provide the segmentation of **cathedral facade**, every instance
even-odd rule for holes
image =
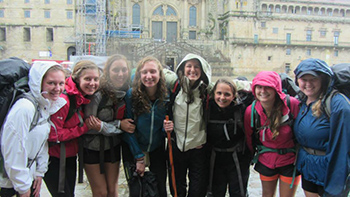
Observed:
[[[214,78],[225,76],[232,77],[242,75],[252,77],[261,70],[273,70],[277,72],[284,72],[293,76],[292,72],[299,62],[307,58],[319,58],[324,60],[330,65],[346,62],[350,62],[350,35],[346,33],[350,30],[350,3],[345,0],[191,0],[69,0],[62,1],[45,0],[0,0],[0,15],[4,20],[0,24],[0,58],[15,56],[29,60],[34,59],[44,59],[67,60],[73,55],[103,55],[107,56],[116,53],[124,54],[131,61],[133,66],[143,57],[149,55],[157,57],[165,65],[174,68],[187,53],[195,53],[205,57],[212,66]],[[28,18],[28,10],[32,14]]]

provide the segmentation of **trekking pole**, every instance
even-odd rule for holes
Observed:
[[[174,191],[174,197],[177,197],[177,192],[175,178],[175,173],[173,159],[173,155],[171,139],[171,131],[166,131],[167,135],[168,142],[169,154],[169,158],[171,169],[172,182],[172,186]],[[168,120],[169,122],[169,116],[167,115],[165,117],[167,122]]]

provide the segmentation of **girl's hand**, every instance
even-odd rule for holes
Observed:
[[[124,119],[122,120],[121,121],[120,128],[124,131],[128,133],[134,133],[136,125],[135,127],[134,122],[134,120],[130,119]]]
[[[173,127],[174,125],[172,121],[168,120],[164,120],[163,125],[164,130],[167,132],[172,132],[173,131]]]
[[[91,116],[85,120],[85,122],[87,126],[90,129],[88,130],[94,129],[92,130],[100,131],[101,129],[101,120],[100,120],[94,116]]]
[[[34,181],[33,186],[34,191],[33,192],[33,196],[38,197],[40,196],[40,192],[42,183],[42,177],[38,176],[37,176]]]

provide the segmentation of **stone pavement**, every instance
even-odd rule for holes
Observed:
[[[257,197],[262,196],[261,184],[260,182],[259,175],[251,166],[251,174],[249,180],[248,192],[250,197]],[[92,195],[89,185],[89,184],[86,177],[84,177],[84,183],[77,183],[75,191],[76,196],[79,197],[91,197]],[[119,179],[119,187],[118,191],[119,197],[128,197],[128,188],[126,180],[124,175],[124,171],[121,166],[120,172],[121,172]],[[42,186],[41,197],[49,197],[50,195],[46,188],[46,186],[44,182],[43,182]],[[300,185],[295,196],[298,197],[303,197],[305,196],[302,189]],[[275,195],[278,197],[279,195],[280,194]],[[225,196],[229,196],[228,194]]]

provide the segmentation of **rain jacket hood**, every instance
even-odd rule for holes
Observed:
[[[279,96],[282,101],[285,100],[286,96],[282,91],[282,84],[280,78],[280,77],[277,72],[271,71],[261,71],[263,72],[259,72],[254,78],[252,82],[252,92],[255,97],[256,97],[255,90],[256,85],[265,86],[273,88]],[[285,115],[286,113],[284,112],[283,114]]]
[[[44,98],[41,94],[42,81],[46,73],[52,66],[58,65],[60,65],[55,62],[50,62],[36,61],[32,66],[29,72],[29,80],[28,84],[30,88],[31,92],[34,97],[38,102],[40,104],[44,106],[52,106],[48,108],[50,109],[49,114],[53,114],[56,112],[66,103],[64,99],[63,98],[59,98],[59,99],[55,101],[51,101],[48,99]]]
[[[298,75],[302,72],[309,71],[313,71],[322,73],[326,75],[327,75],[333,79],[333,72],[329,66],[328,67],[327,63],[322,60],[313,58],[309,58],[311,59],[307,59],[301,62],[294,71],[294,73],[296,77],[295,80],[297,84]],[[333,85],[333,80],[332,83]]]
[[[212,74],[211,68],[208,62],[200,56],[195,54],[190,53],[188,54],[187,54],[179,64],[176,69],[177,76],[179,74],[179,70],[184,70],[184,68],[186,61],[193,59],[197,59],[200,62],[202,70],[201,77],[201,78],[206,85],[209,85],[211,82],[211,72]]]
[[[307,59],[301,62],[294,71],[294,73],[296,77],[295,81],[298,86],[298,75],[302,72],[308,71],[312,71],[322,73],[330,77],[330,82],[329,80],[328,88],[326,92],[326,96],[327,95],[332,91],[334,82],[334,74],[330,67],[327,64],[327,63],[322,60],[313,58],[309,58],[311,59]]]

